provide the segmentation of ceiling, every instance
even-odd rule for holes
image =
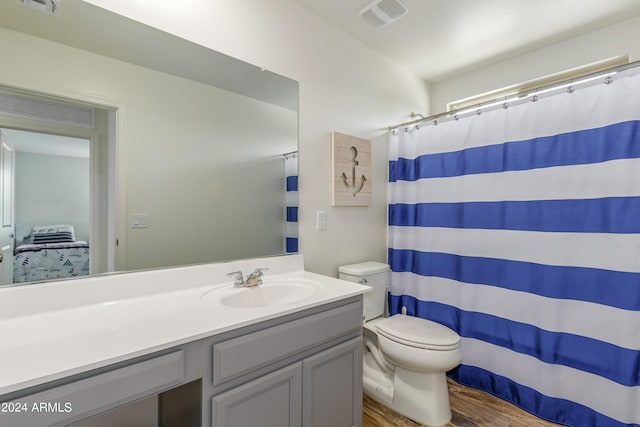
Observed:
[[[388,26],[376,29],[359,16],[359,12],[374,0],[293,0],[330,23],[338,27],[426,81],[434,82],[519,55],[632,17],[640,15],[640,0],[399,0],[408,8],[408,13]]]

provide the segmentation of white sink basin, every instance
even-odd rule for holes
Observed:
[[[232,286],[227,286],[211,290],[202,295],[201,300],[203,303],[214,304],[218,304],[229,307],[238,308],[251,308],[280,306],[294,303],[310,297],[318,290],[322,288],[321,283],[312,280],[299,278],[269,281],[265,280],[263,284],[253,287],[235,288]]]

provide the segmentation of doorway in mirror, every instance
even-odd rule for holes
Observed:
[[[4,88],[0,92],[0,132],[2,136],[1,186],[2,190],[2,263],[1,286],[63,279],[108,271],[109,261],[115,257],[107,242],[110,212],[109,203],[113,198],[110,192],[114,171],[109,165],[109,153],[115,151],[114,142],[108,136],[109,111],[97,108]]]
[[[7,139],[12,142],[14,155],[12,204],[14,208],[13,234],[15,243],[12,276],[12,283],[21,283],[89,275],[90,254],[89,239],[90,223],[90,140],[36,132],[5,129]]]

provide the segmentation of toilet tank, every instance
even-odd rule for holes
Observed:
[[[365,321],[367,321],[384,315],[387,302],[387,292],[389,284],[389,277],[390,267],[386,264],[378,262],[364,262],[362,263],[340,266],[338,270],[340,279],[358,283],[369,286],[373,289],[364,294],[364,313]]]

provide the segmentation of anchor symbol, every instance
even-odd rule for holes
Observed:
[[[343,171],[341,177],[346,188],[348,188],[352,193],[353,197],[362,190],[366,181],[366,178],[364,174],[361,176],[359,185],[356,185],[356,167],[359,163],[356,159],[358,155],[357,147],[351,146],[352,156],[352,168],[351,172],[352,178],[352,184],[349,183],[347,176]]]

